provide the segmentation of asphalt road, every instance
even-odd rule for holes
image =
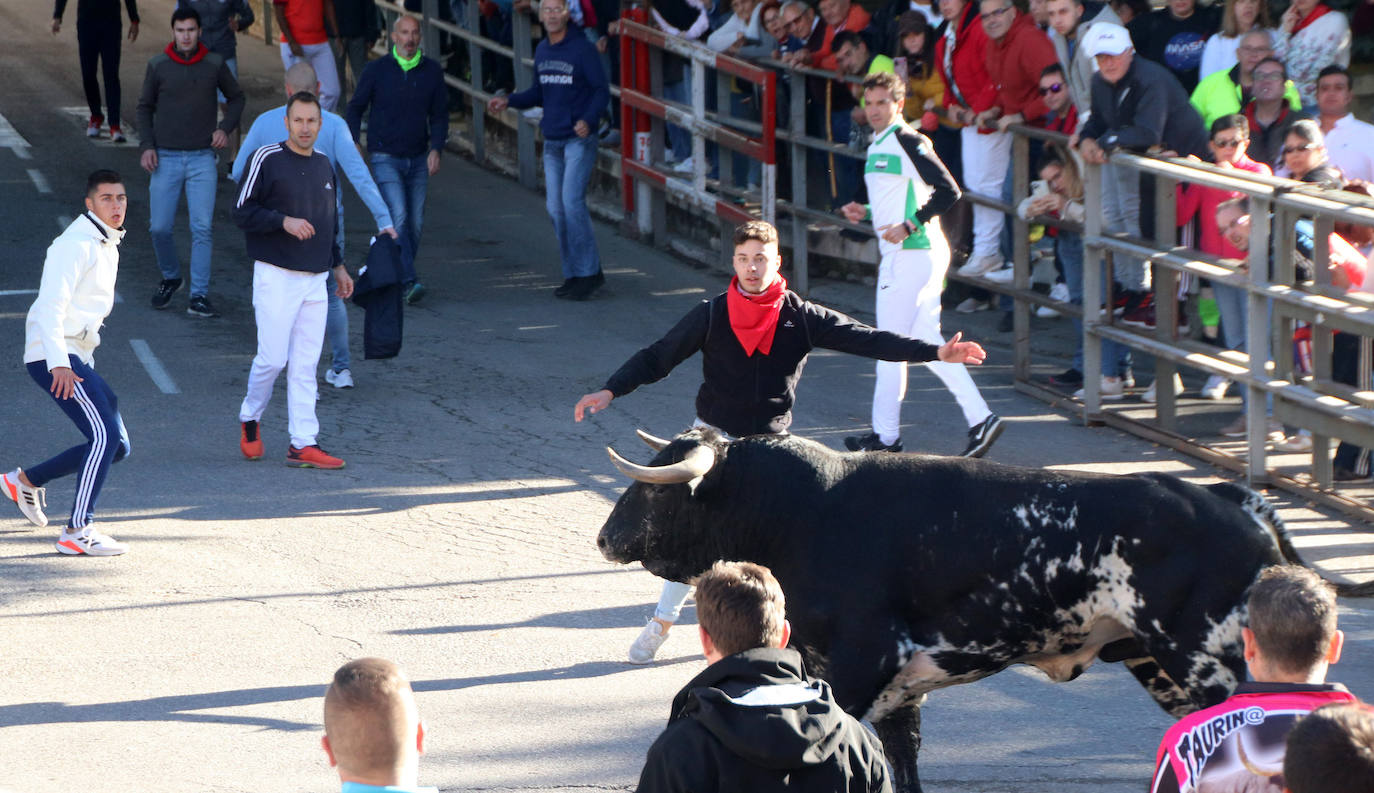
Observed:
[[[0,206],[0,330],[8,362],[0,370],[0,468],[31,464],[79,440],[74,429],[28,379],[20,365],[24,320],[48,242],[79,210],[84,175],[99,166],[124,172],[132,201],[115,307],[96,364],[118,393],[135,451],[111,473],[100,504],[100,525],[132,548],[116,559],[68,558],[53,552],[51,531],[30,531],[15,510],[0,516],[0,788],[17,793],[68,791],[326,791],[336,787],[318,744],[322,687],[338,664],[361,655],[387,655],[408,667],[430,735],[421,781],[445,790],[630,790],[675,691],[703,665],[689,624],[673,633],[657,666],[634,668],[621,660],[657,595],[657,583],[646,571],[604,563],[592,540],[624,483],[605,459],[606,443],[642,461],[634,427],[667,436],[688,426],[698,374],[694,364],[578,426],[571,422],[571,404],[724,279],[597,228],[609,282],[603,295],[585,304],[556,301],[557,250],[538,195],[450,155],[431,187],[420,270],[432,294],[406,314],[406,349],[395,360],[361,361],[361,314],[353,312],[355,390],[320,389],[321,444],[349,461],[342,472],[295,470],[279,465],[287,443],[282,387],[263,422],[268,458],[248,464],[238,454],[236,416],[254,346],[249,263],[227,213],[234,187],[222,182],[217,202],[213,298],[225,316],[207,321],[185,315],[184,291],[164,313],[146,304],[158,278],[146,230],[147,177],[137,167],[137,150],[86,140],[71,15],[62,37],[53,41],[44,3],[3,0],[0,5]],[[1123,670],[1099,665],[1070,685],[1051,685],[1029,667],[933,695],[926,711],[922,775],[930,791],[1140,791],[1168,719]],[[1004,462],[1115,471],[1162,470],[1205,481],[1218,472],[1110,430],[1084,428],[1013,391],[997,347],[977,381],[1010,426],[991,456]],[[808,365],[795,430],[832,445],[866,425],[872,368],[866,361],[822,353]],[[1332,575],[1368,577],[1371,536],[1286,500],[1280,502],[1306,553]],[[933,377],[914,371],[903,438],[909,449],[952,454],[963,446],[959,410]],[[1347,656],[1333,674],[1359,692],[1374,692],[1374,611],[1346,602]],[[165,45],[169,0],[145,0],[143,33],[124,58],[125,115],[131,123],[145,60]],[[277,51],[244,38],[239,57],[253,113],[279,102]],[[872,305],[868,287],[822,283],[813,296],[860,313]],[[363,207],[349,194],[349,262],[356,268],[367,231]],[[70,479],[49,486],[49,512],[59,520],[71,499]]]

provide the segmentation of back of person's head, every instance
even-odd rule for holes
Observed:
[[[101,185],[112,184],[123,184],[123,180],[117,172],[109,169],[98,169],[90,174],[87,181],[85,193],[87,197],[93,196]]]
[[[777,229],[771,223],[761,220],[750,220],[738,226],[735,230],[733,236],[733,245],[738,246],[753,239],[765,245],[772,244],[778,244],[779,240]]]
[[[1302,674],[1314,668],[1327,657],[1337,630],[1337,607],[1334,589],[1310,569],[1296,565],[1282,565],[1265,568],[1251,587],[1248,599],[1248,626],[1266,662],[1277,672],[1289,674]]]
[[[778,647],[785,636],[785,598],[780,586],[768,568],[749,562],[717,562],[695,581],[698,622],[722,657],[752,649]]]
[[[318,79],[315,69],[308,61],[298,61],[288,68],[285,73],[285,85],[289,97],[299,93],[308,93],[315,94],[318,90]]]
[[[360,658],[338,668],[325,695],[324,708],[325,748],[342,779],[374,783],[376,779],[392,785],[397,777],[414,771],[421,746],[423,731],[408,677],[396,663],[380,658]]]
[[[1295,725],[1288,735],[1282,772],[1288,793],[1374,793],[1374,709],[1363,703],[1333,703],[1314,710]]]

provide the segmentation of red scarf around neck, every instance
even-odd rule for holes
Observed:
[[[1331,11],[1332,9],[1323,3],[1318,3],[1309,14],[1296,24],[1290,35],[1294,35],[1310,25],[1316,20]]]
[[[185,65],[193,64],[203,59],[205,55],[209,53],[208,47],[202,42],[198,42],[196,49],[189,58],[183,56],[176,49],[175,42],[168,44],[164,51],[168,56],[178,63]]]
[[[738,277],[733,278],[727,291],[727,311],[732,329],[747,355],[752,356],[756,349],[765,355],[770,353],[782,304],[785,298],[787,286],[785,279],[779,275],[773,283],[758,295],[747,295],[740,289]]]

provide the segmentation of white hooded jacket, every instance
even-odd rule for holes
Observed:
[[[93,352],[100,342],[99,330],[113,307],[119,254],[118,246],[126,232],[106,226],[89,211],[77,218],[48,247],[38,294],[27,315],[24,363],[46,361],[49,370],[70,366],[69,355],[75,355],[87,365],[93,365]]]

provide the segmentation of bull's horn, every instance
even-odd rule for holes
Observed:
[[[655,452],[661,451],[669,445],[671,441],[656,437],[640,429],[636,429],[637,436],[648,446]]]
[[[611,447],[606,448],[613,463],[621,472],[637,481],[653,484],[668,484],[685,483],[703,476],[709,472],[715,461],[715,454],[709,447],[697,446],[689,451],[681,461],[663,466],[645,466],[634,463],[623,458]]]

